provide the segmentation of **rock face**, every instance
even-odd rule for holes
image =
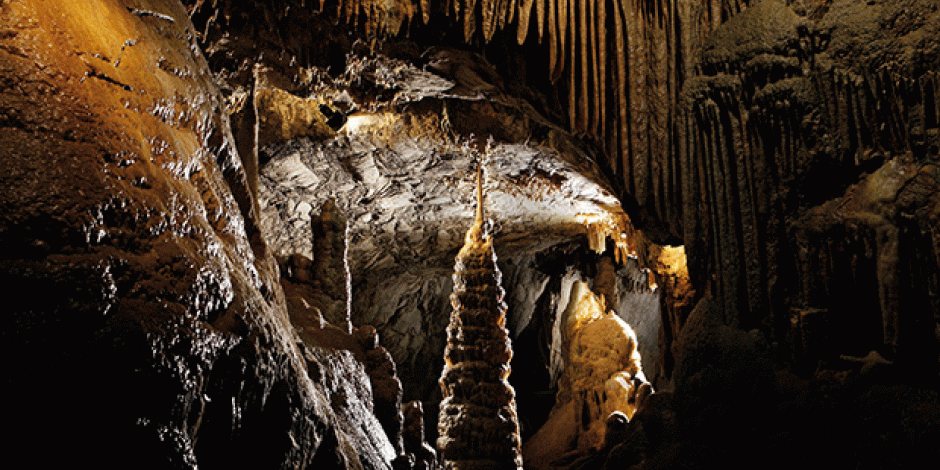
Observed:
[[[447,329],[447,346],[444,353],[445,365],[440,381],[443,399],[440,405],[437,445],[445,469],[522,469],[521,445],[514,390],[508,382],[512,352],[508,331],[505,327],[506,310],[500,272],[497,266],[492,236],[486,232],[483,209],[482,168],[478,172],[477,195],[477,215],[474,225],[468,230],[464,246],[456,257],[454,273],[454,290],[451,299],[453,309]]]
[[[936,299],[931,299],[931,285],[937,277],[933,267],[936,262],[937,245],[933,236],[937,228],[937,212],[940,208],[940,165],[895,157],[860,182],[847,189],[845,195],[813,208],[794,224],[792,235],[799,252],[800,304],[810,308],[799,309],[799,329],[790,331],[801,340],[802,350],[794,347],[794,353],[809,361],[832,357],[836,354],[866,355],[869,351],[887,346],[886,351],[918,367],[931,367],[936,358],[925,353],[937,350],[935,331]],[[850,273],[855,275],[840,282],[829,282]],[[805,312],[816,312],[815,317]]]
[[[259,234],[257,207],[228,126],[222,98],[201,52],[187,11],[178,1],[2,2],[0,10],[0,145],[3,195],[0,201],[0,284],[7,302],[2,317],[3,352],[10,360],[4,384],[15,406],[6,419],[18,431],[9,444],[53,467],[86,460],[102,468],[296,468],[311,467],[388,468],[395,451],[359,396],[368,399],[369,379],[352,356],[322,354],[301,348],[289,323],[276,263]],[[342,403],[340,396],[358,397]]]
[[[407,400],[420,399],[430,408],[440,400],[435,382],[441,370],[445,338],[447,298],[452,290],[452,258],[463,242],[459,226],[473,221],[471,193],[475,145],[488,149],[488,201],[501,214],[495,242],[504,247],[500,264],[508,277],[511,335],[546,334],[551,343],[553,323],[566,306],[553,300],[567,295],[571,280],[594,278],[594,263],[577,261],[580,256],[593,260],[594,254],[584,249],[562,256],[548,252],[565,250],[585,235],[581,216],[601,216],[617,204],[608,189],[590,179],[599,177],[591,160],[592,151],[550,123],[527,103],[509,95],[494,82],[472,81],[485,92],[471,90],[469,74],[487,65],[479,56],[440,47],[435,51],[433,67],[419,68],[412,62],[379,55],[352,55],[343,79],[317,85],[334,107],[349,106],[352,111],[336,137],[321,141],[303,138],[264,147],[259,195],[266,208],[262,210],[262,228],[277,256],[292,259],[313,257],[317,237],[311,231],[310,211],[332,196],[349,221],[349,267],[352,280],[352,324],[376,326],[397,364]],[[616,286],[615,310],[636,325],[651,358],[656,357],[660,324],[656,293],[630,276],[644,276],[636,260],[623,258],[612,278]],[[548,380],[548,351],[533,367],[546,372],[544,380],[530,382],[534,394],[554,389],[558,374]],[[474,139],[475,132],[500,131],[488,148],[485,139]],[[535,355],[550,344],[534,345],[525,353]],[[562,263],[581,274],[563,272]],[[656,359],[649,360],[653,371],[659,372]],[[437,73],[456,73],[451,80]]]
[[[353,286],[352,324],[376,326],[397,364],[406,399],[421,399],[428,408],[440,400],[434,381],[443,365],[445,314],[448,295],[452,290],[450,262],[463,241],[460,227],[473,220],[466,188],[472,187],[471,150],[489,145],[490,201],[502,214],[495,235],[502,249],[501,263],[513,283],[504,285],[509,292],[511,334],[532,342],[516,360],[527,361],[538,380],[522,380],[534,395],[526,403],[544,402],[556,387],[562,361],[551,337],[561,338],[556,324],[572,281],[595,277],[593,254],[584,249],[560,255],[583,241],[586,219],[626,218],[600,170],[601,152],[551,122],[557,114],[550,100],[520,80],[504,80],[493,65],[479,55],[443,45],[426,49],[411,41],[393,40],[376,44],[376,50],[348,42],[351,32],[334,23],[331,10],[321,15],[297,2],[282,2],[266,10],[258,6],[221,1],[215,13],[202,3],[194,15],[209,32],[206,48],[231,89],[230,101],[259,89],[278,87],[296,96],[288,101],[340,115],[337,136],[311,134],[285,142],[259,141],[261,225],[271,248],[283,259],[314,258],[309,211],[333,196],[350,223],[349,258]],[[616,311],[637,328],[654,380],[663,379],[656,349],[670,347],[659,339],[661,322],[658,292],[631,278],[646,277],[639,262],[623,256],[616,265]],[[307,116],[307,112],[280,112],[278,107],[235,112],[238,122],[254,122],[242,115]],[[243,17],[265,18],[265,28],[281,32],[282,44]],[[620,231],[592,235],[598,251],[605,249],[607,235],[623,241]],[[294,60],[280,60],[276,54],[257,55],[257,47],[293,53]],[[497,61],[524,57],[518,52],[491,55]],[[535,430],[552,404],[548,403],[533,425]],[[316,35],[296,33],[299,23]],[[562,272],[562,263],[580,272]],[[253,140],[254,130],[241,133]]]
[[[419,11],[424,23],[454,22],[461,41],[467,44],[510,42],[520,44],[539,44],[540,67],[528,73],[551,77],[545,84],[555,89],[562,113],[561,119],[568,130],[595,139],[605,150],[601,163],[615,176],[623,198],[635,202],[637,211],[631,215],[641,219],[645,230],[656,233],[658,242],[677,239],[661,226],[682,215],[678,208],[681,185],[673,173],[679,170],[666,157],[675,151],[675,109],[684,82],[694,70],[696,58],[703,39],[727,20],[747,8],[751,0],[650,1],[636,0],[540,0],[536,1],[472,0],[435,1],[401,0],[383,3],[388,7],[376,8],[376,2],[358,0],[340,0],[339,16],[370,31],[385,30],[395,31],[414,16],[410,30],[417,29]]]
[[[701,286],[707,272],[716,272],[713,286],[718,309],[727,321],[747,329],[762,325],[782,344],[790,328],[790,308],[827,310],[841,337],[832,341],[860,356],[875,348],[903,348],[899,323],[908,322],[910,347],[935,351],[937,342],[917,336],[933,328],[928,317],[937,315],[937,299],[925,285],[936,278],[937,241],[936,206],[928,195],[936,159],[938,54],[936,46],[925,38],[938,36],[937,9],[934,2],[896,1],[874,4],[845,0],[797,9],[779,2],[765,1],[730,20],[705,43],[698,76],[688,81],[681,106],[678,163],[686,179],[684,227],[692,280]],[[911,192],[900,191],[902,181],[911,181]]]

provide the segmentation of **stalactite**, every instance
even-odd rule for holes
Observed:
[[[507,24],[507,20],[510,10],[509,0],[500,0],[495,13],[497,21],[496,22],[496,29],[501,30],[505,28]]]
[[[596,39],[599,51],[598,58],[598,69],[596,90],[598,91],[597,99],[599,111],[599,128],[595,130],[596,135],[605,135],[607,131],[606,123],[607,119],[606,112],[608,107],[606,99],[606,92],[608,87],[607,72],[607,49],[608,45],[607,34],[607,17],[606,10],[607,0],[600,0],[596,2],[598,14],[597,26],[595,29]],[[616,172],[616,164],[611,166]]]
[[[472,39],[473,35],[476,30],[476,4],[478,0],[464,0],[463,18],[464,30],[464,39],[466,43],[470,43]]]
[[[674,174],[676,163],[669,160],[676,150],[669,137],[674,131],[673,107],[695,48],[707,34],[744,9],[751,0],[683,2],[676,0],[446,0],[438,0],[461,28],[466,43],[490,42],[498,31],[509,31],[514,26],[517,43],[524,44],[534,14],[538,32],[538,42],[548,39],[548,72],[552,82],[562,82],[564,110],[571,130],[585,133],[603,143],[607,154],[605,166],[623,179],[625,191],[635,196],[638,202],[672,224],[681,224],[681,214],[669,215],[669,192],[682,180]],[[375,34],[394,34],[419,11],[424,23],[430,21],[431,0],[339,0],[337,14]],[[904,130],[890,124],[883,133],[894,142]]]
[[[560,34],[558,33],[559,27],[558,15],[556,2],[549,0],[548,4],[548,16],[547,20],[548,24],[549,60],[549,71],[552,82],[557,81],[563,69],[563,65],[560,61],[562,49],[562,43]]]
[[[587,9],[588,0],[582,0],[578,2],[579,9],[577,15],[578,21],[576,23],[579,31],[574,36],[578,37],[580,57],[580,86],[579,97],[572,100],[571,105],[576,106],[577,110],[577,123],[572,125],[572,129],[579,131],[583,131],[589,129],[588,114],[588,108],[590,105],[590,97],[588,93],[589,53],[588,35],[589,31]],[[572,60],[572,68],[576,68],[576,61]],[[571,87],[575,86],[573,81]]]
[[[628,216],[624,213],[592,214],[579,214],[576,219],[585,226],[589,248],[600,255],[606,251],[608,237],[612,242],[614,248],[615,262],[624,263],[628,257],[636,257],[637,244],[636,240],[637,234]]]
[[[628,91],[627,74],[627,62],[624,17],[624,12],[622,0],[615,0],[616,6],[614,13],[615,18],[615,34],[617,70],[616,80],[614,86],[619,99],[617,108],[619,129],[618,136],[618,147],[615,151],[623,165],[620,169],[622,178],[625,182],[627,191],[632,190],[632,167],[629,162],[627,148],[628,140],[627,135],[629,131],[629,121],[627,113],[627,95]]]
[[[465,244],[456,257],[454,277],[454,291],[450,298],[453,308],[447,330],[447,346],[445,350],[445,365],[440,381],[443,398],[440,407],[437,445],[446,469],[518,469],[522,467],[520,436],[513,388],[508,384],[512,351],[505,323],[506,306],[503,300],[504,292],[501,286],[501,274],[497,266],[492,237],[484,227],[482,168],[478,172],[476,221],[466,234]]]
[[[420,0],[421,4],[422,19],[424,24],[428,24],[430,20],[431,7],[430,4],[431,0]]]
[[[577,101],[577,84],[578,72],[577,67],[576,42],[577,34],[575,21],[575,17],[576,6],[574,1],[561,0],[561,3],[567,4],[568,10],[567,15],[561,15],[562,21],[563,29],[570,32],[570,37],[562,31],[561,35],[567,41],[568,47],[566,55],[569,73],[568,92],[568,100],[569,128],[573,130],[577,130],[577,112],[578,108]],[[565,49],[563,44],[562,51]]]
[[[547,0],[536,0],[537,19],[537,23],[539,35],[539,44],[543,41],[546,19],[546,9],[545,4]],[[550,4],[554,4],[554,2],[549,1]]]
[[[520,45],[524,44],[528,33],[530,16],[534,0],[519,0],[518,9],[517,43]],[[539,30],[541,31],[543,25],[539,24]],[[538,7],[541,8],[541,1]],[[542,16],[540,12],[539,16]]]
[[[627,35],[628,59],[630,63],[629,92],[630,109],[629,114],[631,125],[629,153],[624,157],[629,159],[634,169],[634,177],[635,189],[633,193],[641,205],[645,205],[648,194],[648,182],[649,178],[648,157],[649,119],[650,110],[648,104],[648,73],[649,65],[647,55],[648,46],[645,40],[647,28],[651,26],[646,23],[644,9],[641,2],[634,2],[628,6],[626,28]]]
[[[482,24],[484,39],[487,43],[491,40],[496,28],[498,21],[497,15],[500,13],[496,11],[497,5],[497,0],[482,0]]]

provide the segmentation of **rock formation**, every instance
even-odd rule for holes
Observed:
[[[312,269],[313,277],[311,281],[315,296],[327,322],[349,333],[351,329],[350,317],[351,299],[351,280],[348,266],[347,251],[348,230],[345,216],[332,199],[322,204],[319,216],[311,216],[314,255]]]
[[[364,366],[369,377],[374,399],[374,408],[376,417],[382,425],[386,434],[398,453],[402,455],[403,449],[402,437],[404,420],[402,412],[402,385],[398,377],[395,363],[386,349],[380,345],[379,337],[374,327],[364,326],[357,329],[354,334],[365,353]]]
[[[414,470],[434,470],[439,468],[438,463],[437,454],[434,448],[428,444],[425,437],[424,424],[425,420],[423,406],[420,401],[415,400],[402,406],[402,412],[404,416],[404,422],[403,439],[405,452],[412,457]]]
[[[630,326],[618,316],[606,309],[604,297],[597,297],[584,282],[576,282],[572,287],[569,303],[563,319],[563,351],[565,355],[566,369],[560,380],[556,403],[546,423],[526,444],[524,455],[527,462],[537,468],[551,468],[570,451],[583,455],[611,446],[605,446],[609,415],[621,412],[628,421],[637,410],[637,395],[640,385],[646,384],[635,334]]]
[[[331,199],[323,204],[320,215],[311,215],[315,262],[297,253],[283,261],[281,283],[285,294],[288,312],[292,324],[298,333],[305,351],[314,351],[319,355],[346,362],[350,353],[368,378],[369,387],[360,403],[380,423],[397,456],[402,456],[402,384],[398,377],[396,365],[387,350],[380,345],[379,336],[375,328],[367,325],[352,330],[349,320],[349,274],[346,253],[347,228],[345,219]],[[364,416],[362,420],[370,424],[372,416]]]
[[[690,275],[697,285],[704,285],[706,273],[715,272],[713,286],[717,307],[727,321],[747,329],[763,324],[782,343],[790,326],[790,308],[827,310],[845,338],[833,340],[849,348],[861,355],[874,348],[896,347],[901,338],[894,333],[899,302],[921,305],[908,311],[938,311],[922,293],[900,293],[906,285],[936,276],[921,260],[936,259],[936,224],[928,216],[935,206],[925,197],[935,166],[938,63],[936,47],[923,41],[938,34],[935,2],[893,1],[870,5],[860,1],[842,0],[798,7],[766,0],[732,19],[705,41],[698,75],[688,81],[680,111],[678,166],[686,177],[683,207]],[[902,205],[886,202],[899,195],[897,177],[919,188],[900,197]],[[909,320],[913,331],[923,332],[929,314]],[[911,346],[925,343],[913,333]]]
[[[447,329],[447,346],[444,353],[445,365],[440,381],[443,399],[440,405],[437,446],[445,469],[522,469],[521,447],[514,391],[508,382],[512,350],[505,322],[506,308],[500,273],[493,248],[493,238],[485,226],[483,206],[483,170],[481,161],[478,172],[476,221],[466,234],[465,244],[456,257],[454,272],[454,290],[451,299],[453,309]]]
[[[259,230],[257,204],[231,134],[221,95],[200,48],[186,9],[178,1],[152,0],[128,2],[110,1],[24,2],[0,3],[0,145],[3,195],[0,199],[0,284],[6,299],[1,330],[4,355],[11,360],[4,383],[14,405],[6,421],[18,431],[8,444],[52,467],[92,461],[97,468],[304,468],[328,461],[350,467],[387,468],[395,452],[362,400],[338,401],[336,397],[366,394],[369,380],[356,361],[303,350],[291,328],[275,261]]]
[[[934,0],[160,0],[0,1],[0,289],[5,300],[0,335],[6,357],[12,446],[54,468],[88,460],[103,468],[433,468],[434,456],[412,433],[420,409],[409,406],[411,437],[400,437],[402,397],[438,409],[453,261],[472,215],[472,155],[490,139],[488,206],[501,214],[490,235],[499,246],[520,437],[523,442],[574,450],[547,463],[571,469],[805,466],[836,468],[914,468],[937,459],[940,388],[940,5]],[[608,398],[598,388],[613,362],[589,356],[629,337],[615,318],[587,323],[580,335],[565,333],[565,313],[574,283],[585,282],[634,330],[652,387],[615,376]],[[572,428],[580,434],[537,435],[560,391]],[[604,413],[617,395],[635,395],[636,413]]]

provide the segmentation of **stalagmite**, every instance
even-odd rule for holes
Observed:
[[[612,311],[607,311],[604,298],[597,295],[583,282],[578,281],[572,285],[569,304],[562,318],[562,347],[567,368],[560,380],[556,402],[546,423],[527,443],[524,451],[526,462],[534,468],[547,468],[573,448],[584,454],[604,447],[608,416],[619,411],[631,420],[636,411],[638,395],[642,385],[647,394],[649,387],[642,369],[636,336],[632,328]]]
[[[350,313],[350,300],[351,282],[347,260],[348,230],[345,216],[332,199],[322,205],[320,216],[311,215],[312,232],[314,237],[313,244],[314,255],[311,284],[316,292],[315,299],[325,318],[332,325],[338,327],[347,333],[351,332]]]
[[[447,346],[445,350],[445,365],[440,381],[443,398],[440,407],[437,446],[446,469],[518,469],[522,467],[521,447],[514,392],[508,381],[512,351],[505,323],[506,306],[503,301],[504,293],[492,243],[494,238],[484,229],[482,178],[482,167],[478,174],[476,221],[466,234],[465,244],[456,257],[452,301],[453,309],[447,329]]]
[[[423,406],[421,401],[416,400],[402,405],[402,411],[404,418],[404,428],[402,434],[405,452],[409,454],[413,457],[414,463],[412,467],[415,470],[429,470],[437,468],[437,454],[433,448],[425,441],[424,418],[424,413]]]

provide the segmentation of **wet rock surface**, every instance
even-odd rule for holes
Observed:
[[[44,466],[89,461],[103,468],[145,468],[302,467],[326,460],[344,461],[342,467],[387,468],[394,453],[383,432],[369,432],[360,425],[372,407],[345,406],[334,398],[339,394],[367,397],[368,377],[352,362],[324,354],[305,357],[289,324],[275,261],[258,235],[257,208],[229,130],[221,97],[200,50],[186,10],[177,1],[77,2],[49,6],[41,2],[2,2],[0,117],[4,197],[0,219],[0,277],[8,303],[3,315],[4,354],[15,360],[4,377],[15,406],[8,423],[20,430],[10,443],[28,455],[43,455]]]

